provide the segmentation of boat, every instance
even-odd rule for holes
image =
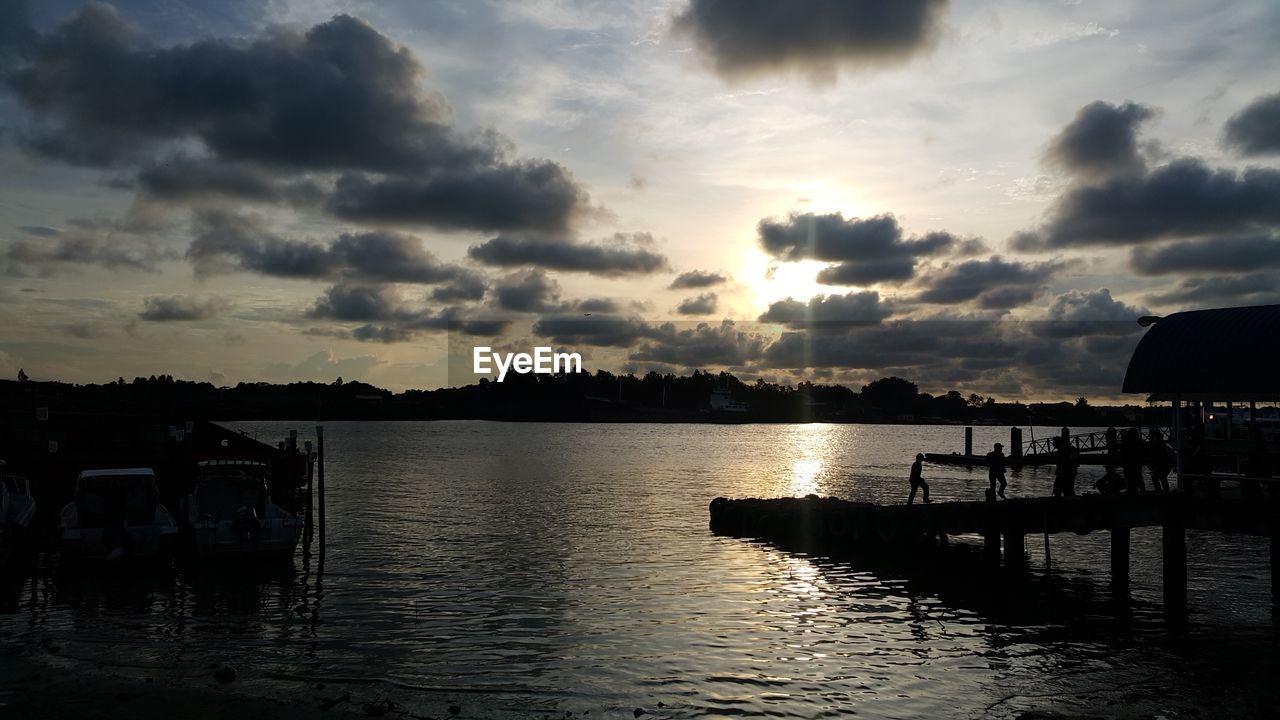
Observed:
[[[266,559],[293,557],[302,529],[302,519],[271,501],[270,495],[269,468],[267,464],[253,460],[219,459],[198,462],[193,491],[185,502],[187,522],[192,534],[197,555],[201,559],[229,557]]]
[[[12,559],[28,547],[31,540],[32,524],[36,508],[35,500],[31,494],[30,481],[24,477],[5,473],[5,462],[0,459],[0,568],[8,567]]]
[[[165,506],[159,503],[155,473],[151,468],[126,468],[122,469],[94,469],[82,471],[77,478],[74,500],[63,507],[60,515],[61,543],[64,557],[76,557],[86,560],[120,561],[121,560],[170,559],[176,549],[179,530],[173,517]]]
[[[735,401],[731,390],[726,387],[714,388],[710,395],[709,404],[710,410],[714,412],[737,413],[745,413],[750,410],[746,403]]]

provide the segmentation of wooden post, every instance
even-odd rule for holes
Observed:
[[[1019,568],[1025,566],[1025,537],[1021,530],[1009,529],[1004,532],[1004,561],[1007,567],[1014,568]]]
[[[1183,456],[1182,439],[1181,416],[1181,399],[1180,394],[1176,394],[1173,403],[1173,423],[1172,427],[1173,441],[1173,447],[1175,454],[1175,459],[1177,479],[1177,489],[1181,490],[1185,488],[1183,481]]]
[[[310,558],[314,531],[314,498],[313,485],[314,467],[308,467],[306,486],[306,492],[304,516],[303,553],[304,558]],[[311,442],[306,443],[308,463],[312,461],[311,452]]]
[[[1280,613],[1280,533],[1280,529],[1273,525],[1270,537],[1270,567],[1273,613]]]
[[[967,457],[973,455],[973,427],[966,427],[964,435],[964,453]]]
[[[1116,527],[1111,529],[1111,545],[1110,566],[1112,587],[1118,590],[1124,590],[1129,587],[1130,569],[1129,557],[1130,553],[1130,527]]]
[[[317,445],[317,488],[318,494],[317,501],[319,544],[319,552],[322,564],[325,553],[325,540],[326,534],[324,452],[324,429],[322,425],[316,425]]]
[[[1185,528],[1180,518],[1165,518],[1163,529],[1163,593],[1166,614],[1180,616],[1185,612],[1187,599],[1187,555],[1185,537]]]
[[[987,554],[997,559],[1000,555],[1001,543],[999,530],[992,526],[987,529],[984,534],[984,549]]]
[[[1010,430],[1010,457],[1015,460],[1021,459],[1023,452],[1022,429],[1019,427],[1012,427]]]

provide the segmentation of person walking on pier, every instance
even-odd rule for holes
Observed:
[[[1078,462],[1075,450],[1066,438],[1061,436],[1054,439],[1054,443],[1057,449],[1057,462],[1055,468],[1055,479],[1053,491],[1053,497],[1067,497],[1075,495],[1075,482],[1078,466]]]
[[[1005,490],[1007,486],[1005,456],[1002,451],[1003,445],[997,441],[992,451],[986,455],[989,466],[989,473],[990,487],[987,494],[992,500],[997,493],[1001,499],[1006,499]],[[997,481],[999,485],[997,490]]]
[[[1158,491],[1169,492],[1168,478],[1174,463],[1173,453],[1161,436],[1160,431],[1152,426],[1147,443],[1147,460],[1151,474],[1153,490]]]
[[[909,480],[910,482],[910,491],[907,504],[912,505],[918,490],[923,490],[923,503],[931,503],[929,492],[929,486],[922,476],[922,465],[925,458],[923,454],[918,453],[911,467]]]

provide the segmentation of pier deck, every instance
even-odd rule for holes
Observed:
[[[925,551],[934,542],[949,535],[982,535],[987,550],[1010,567],[1019,567],[1026,563],[1025,535],[1109,531],[1111,542],[1110,566],[1114,585],[1128,587],[1130,528],[1158,526],[1163,529],[1163,557],[1165,604],[1170,609],[1186,608],[1186,529],[1203,529],[1271,537],[1272,595],[1280,599],[1280,547],[1277,543],[1280,507],[1275,500],[1175,492],[1126,495],[1087,495],[1065,498],[1027,498],[990,502],[941,502],[913,505],[882,505],[844,501],[836,498],[714,499],[709,506],[711,531],[720,535],[761,540],[783,547],[830,555],[848,555],[865,549],[892,548],[897,551]]]

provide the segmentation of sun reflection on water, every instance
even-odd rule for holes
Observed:
[[[788,439],[794,457],[798,458],[793,465],[789,485],[787,489],[788,494],[799,497],[811,494],[821,494],[826,484],[824,480],[831,475],[831,465],[838,450],[836,435],[837,425],[815,423],[796,426]]]

